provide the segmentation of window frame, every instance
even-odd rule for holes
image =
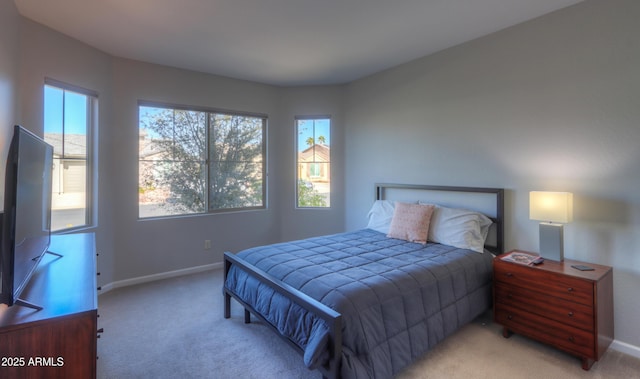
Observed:
[[[44,120],[45,106],[45,87],[49,86],[63,91],[63,97],[65,92],[70,92],[86,96],[87,100],[86,105],[86,159],[84,159],[86,168],[85,177],[85,201],[84,224],[56,230],[52,230],[52,233],[66,233],[89,228],[95,227],[97,223],[97,205],[95,201],[95,192],[94,179],[96,176],[96,161],[95,152],[98,150],[95,148],[98,123],[98,113],[99,95],[97,91],[92,90],[60,81],[49,77],[45,77],[42,87],[43,93],[43,118]],[[73,159],[65,158],[64,151],[64,145],[65,137],[64,128],[65,126],[63,121],[62,145],[63,149],[61,160],[66,161],[82,161],[82,159]],[[45,128],[43,120],[43,139],[45,136]],[[63,102],[63,115],[64,113],[64,100]]]
[[[328,162],[310,162],[307,164],[314,164],[319,165],[322,163],[327,163],[329,168],[329,172],[328,176],[329,180],[329,190],[328,194],[329,204],[328,206],[300,206],[300,185],[301,179],[299,175],[299,169],[300,165],[299,156],[300,148],[298,135],[299,133],[299,121],[305,121],[328,120],[329,124],[329,140],[331,140],[331,136],[333,133],[333,121],[331,115],[325,114],[320,114],[318,115],[298,115],[294,116],[294,134],[295,146],[294,151],[295,157],[295,196],[294,203],[296,209],[307,210],[311,209],[318,210],[326,210],[331,209],[331,195],[332,191],[331,186],[332,181],[331,168],[332,154],[330,148],[331,144],[329,144],[329,158]],[[321,177],[322,171],[320,166],[317,167]]]
[[[205,193],[202,194],[204,198],[204,210],[200,212],[159,215],[141,217],[140,212],[140,201],[138,198],[138,220],[147,220],[199,216],[235,212],[240,212],[260,210],[266,209],[268,205],[267,190],[267,182],[268,178],[267,167],[267,149],[268,115],[263,113],[240,111],[217,108],[213,107],[193,106],[163,102],[144,100],[138,100],[137,104],[138,124],[138,137],[140,136],[140,111],[141,107],[146,107],[161,108],[174,111],[199,112],[205,113],[205,153],[204,169],[205,175]],[[261,150],[260,154],[262,163],[261,173],[262,179],[261,193],[262,201],[262,205],[228,208],[223,208],[211,209],[210,204],[211,177],[210,172],[211,163],[210,158],[210,124],[211,116],[215,114],[233,116],[257,118],[262,119],[261,136]],[[137,173],[138,187],[140,182],[140,138],[138,138],[138,157]]]

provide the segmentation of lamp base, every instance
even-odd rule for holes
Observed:
[[[563,237],[563,224],[544,223],[540,223],[539,229],[540,249],[540,255],[546,259],[556,261],[564,261],[564,253],[563,248],[564,244]]]

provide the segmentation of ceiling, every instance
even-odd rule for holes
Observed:
[[[21,15],[115,56],[280,86],[291,86],[345,83],[482,36],[576,3],[582,0],[178,0],[14,0]]]

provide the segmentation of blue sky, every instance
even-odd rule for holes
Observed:
[[[322,136],[325,137],[325,144],[330,146],[330,119],[307,119],[305,120],[297,120],[298,130],[298,151],[302,151],[308,148],[309,146],[306,141],[309,137],[313,138],[318,143],[318,137]]]
[[[87,119],[87,96],[69,91],[64,91],[61,89],[47,85],[44,86],[44,129],[45,133],[62,133],[63,119],[63,102],[64,104],[64,132],[67,134],[79,134],[86,135]]]

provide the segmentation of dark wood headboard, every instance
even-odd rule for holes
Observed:
[[[502,254],[504,251],[504,189],[500,188],[467,187],[453,186],[424,185],[408,184],[383,183],[375,183],[375,199],[380,200],[387,199],[391,191],[399,191],[398,193],[404,192],[410,195],[412,200],[423,200],[420,198],[416,198],[415,194],[428,192],[437,193],[438,200],[432,202],[447,206],[456,206],[481,212],[491,219],[494,223],[490,230],[490,238],[487,238],[485,248],[495,254]],[[461,195],[471,200],[468,202],[460,203],[460,198],[442,201],[439,200],[447,198],[447,194],[454,194]],[[468,204],[473,203],[479,204],[483,203],[481,209],[475,208]],[[489,201],[486,200],[488,195]]]

